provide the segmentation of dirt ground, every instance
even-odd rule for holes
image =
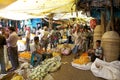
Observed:
[[[91,71],[88,71],[77,69],[71,66],[71,63],[73,59],[74,55],[72,54],[68,56],[63,56],[62,58],[62,62],[64,62],[64,64],[62,64],[61,68],[57,71],[53,73],[52,74],[52,75],[54,79],[55,80],[103,80],[105,79],[95,77],[92,73]]]

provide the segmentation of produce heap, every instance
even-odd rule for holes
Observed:
[[[55,71],[61,66],[61,61],[60,63],[61,58],[58,56],[48,59],[44,60],[40,65],[31,70],[31,74],[30,72],[29,77],[31,80],[37,80],[41,79],[41,80],[49,73]]]
[[[73,63],[82,65],[85,64],[89,63],[90,61],[90,57],[89,59],[88,53],[83,53],[79,58],[74,60]]]

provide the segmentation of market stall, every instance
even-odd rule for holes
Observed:
[[[0,80],[8,80],[8,76],[10,80],[51,80],[63,80],[67,80],[65,79],[72,80],[104,80],[102,78],[107,79],[119,80],[120,71],[119,64],[120,66],[120,61],[117,61],[118,57],[119,57],[120,49],[119,34],[117,33],[116,32],[117,38],[113,38],[113,34],[110,34],[110,41],[108,36],[103,36],[106,31],[113,30],[119,32],[119,23],[115,28],[114,26],[114,22],[113,18],[114,18],[113,8],[114,8],[119,11],[119,0],[118,3],[115,0],[114,3],[116,6],[112,3],[110,4],[113,0],[108,1],[100,0],[93,0],[95,1],[89,0],[58,0],[60,1],[54,0],[17,0],[17,1],[4,8],[0,9],[0,18],[15,20],[14,22],[15,27],[17,28],[17,22],[16,20],[23,20],[23,23],[27,21],[32,21],[33,18],[41,18],[41,24],[43,20],[46,25],[42,26],[37,21],[38,26],[35,28],[39,30],[37,30],[33,33],[30,34],[30,44],[34,41],[34,37],[45,32],[48,28],[48,31],[49,35],[47,36],[48,42],[49,40],[51,35],[52,34],[51,43],[54,41],[53,47],[48,46],[48,49],[45,51],[42,44],[41,54],[49,54],[53,56],[47,56],[40,64],[35,67],[34,66],[30,64],[32,54],[30,51],[26,51],[26,38],[23,33],[22,39],[18,40],[17,45],[18,45],[19,57],[20,67],[16,70],[12,72],[8,73],[4,75],[0,75]],[[102,46],[105,51],[104,55],[106,60],[103,59],[103,61],[98,59],[98,58],[93,62],[91,62],[91,57],[87,52],[88,48],[94,48],[93,47],[93,42],[95,43],[98,38],[102,40],[102,45]],[[112,49],[108,49],[108,47],[111,48],[111,47],[115,48],[116,52],[117,56],[114,60],[113,62],[106,62],[107,58],[110,57],[111,59],[111,55],[106,56],[109,51],[109,55],[115,53]],[[56,37],[57,32],[59,32],[59,30],[63,30],[63,35],[59,37]],[[111,19],[110,21],[110,25],[108,25],[108,30],[107,29],[106,25],[109,20],[109,18]],[[74,42],[70,43],[67,42],[70,37],[73,41]],[[10,20],[2,20],[7,24],[9,24]],[[53,23],[61,23],[57,26],[53,27]],[[102,75],[104,74],[104,70],[108,72],[108,74]],[[74,43],[77,38],[79,41],[78,43]],[[107,14],[108,14],[106,19],[105,18],[105,13]],[[100,24],[99,28],[95,25]],[[116,19],[117,24],[120,21]],[[96,17],[96,13],[100,13],[97,16]],[[111,17],[109,17],[108,16],[110,16],[110,10],[111,12]],[[30,28],[30,25],[25,27]],[[37,61],[35,57],[34,62]],[[73,54],[74,50],[77,51]],[[0,1],[4,5],[3,1]],[[8,4],[12,2],[12,1],[8,2]],[[52,32],[53,29],[54,33],[53,35]],[[117,44],[117,47],[113,47]],[[74,57],[77,55],[77,59]],[[26,32],[26,29],[23,31]],[[102,39],[101,38],[102,36],[104,37]],[[59,38],[60,40],[56,41]],[[107,43],[106,45],[106,41],[108,41]],[[102,77],[100,78],[96,78],[98,77]],[[104,12],[106,10],[107,12]],[[39,42],[42,43],[42,41]],[[10,64],[7,65],[10,66]],[[48,77],[48,79],[45,78]],[[89,17],[92,16],[94,17]],[[101,23],[100,21],[101,18]],[[51,30],[51,34],[50,33]],[[89,43],[89,47],[88,46]]]

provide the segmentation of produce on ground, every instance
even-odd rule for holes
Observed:
[[[39,65],[33,69],[32,68],[30,75],[29,73],[29,78],[32,80],[37,80],[41,79],[42,80],[48,73],[56,71],[61,65],[60,59],[61,60],[60,56],[58,56],[56,57],[50,58],[45,60]]]
[[[30,59],[31,57],[31,53],[28,51],[26,51],[19,54],[20,59],[21,58]]]
[[[79,64],[83,65],[81,64],[86,64],[90,62],[90,59],[87,53],[83,53],[80,57],[79,59],[76,59],[72,62],[74,63]]]

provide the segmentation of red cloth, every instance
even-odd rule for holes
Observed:
[[[95,28],[97,24],[97,20],[95,19],[91,19],[90,22],[90,26],[93,30]]]
[[[25,31],[29,31],[30,33],[30,27],[26,27],[25,30]]]

